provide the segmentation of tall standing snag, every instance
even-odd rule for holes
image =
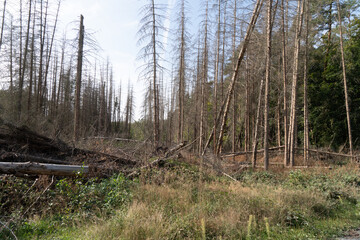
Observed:
[[[75,141],[78,140],[79,135],[80,115],[80,102],[81,82],[82,71],[83,55],[84,35],[84,27],[83,22],[84,18],[83,15],[80,15],[80,21],[79,38],[78,49],[77,68],[76,83],[75,104],[74,125],[74,134],[73,138]]]
[[[155,3],[155,0],[148,0],[148,4],[144,5],[141,9],[143,16],[140,21],[140,28],[137,34],[139,35],[138,45],[145,43],[142,49],[140,50],[138,58],[144,60],[145,64],[142,66],[142,70],[139,76],[148,82],[149,86],[147,94],[148,96],[146,105],[149,111],[150,119],[152,119],[153,130],[154,149],[156,149],[159,144],[160,138],[160,91],[161,87],[159,86],[161,74],[159,74],[164,69],[160,64],[162,59],[160,53],[164,48],[164,47],[160,40],[160,36],[165,29],[163,25],[164,15],[160,14],[164,11],[163,5]]]
[[[269,139],[268,141],[269,135],[269,91],[271,64],[271,46],[272,24],[272,0],[268,0],[267,21],[267,38],[266,43],[267,41],[266,54],[266,66],[265,87],[265,95],[264,104],[265,106],[264,117],[264,164],[265,170],[268,170],[269,164],[269,155],[268,151],[269,145],[268,147]]]
[[[289,148],[289,152],[290,166],[294,166],[295,160],[295,147],[296,141],[295,137],[296,127],[296,116],[297,94],[297,89],[298,73],[299,67],[300,45],[301,36],[303,19],[305,0],[303,0],[298,2],[298,19],[295,37],[295,41],[294,58],[293,66],[292,87],[291,101],[290,116],[290,121],[288,139]]]
[[[3,33],[5,20],[6,6],[6,0],[4,0],[3,12],[2,19],[1,29],[0,38],[0,51],[1,49],[1,48],[3,40]]]

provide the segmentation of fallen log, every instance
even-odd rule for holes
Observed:
[[[355,157],[353,158],[359,157],[359,156],[347,154],[333,152],[318,150],[312,149],[308,149],[309,152],[317,153],[322,154],[335,156],[348,157]],[[302,150],[302,151],[305,149],[301,148],[297,148],[297,150]]]
[[[99,137],[93,137],[83,138],[84,140],[91,139],[96,139],[105,140],[116,141],[131,142],[136,142],[138,143],[143,141],[132,139],[121,138],[107,137],[101,137],[97,136]]]
[[[244,155],[253,153],[253,151],[244,151],[242,152],[228,153],[221,155],[221,157],[230,157]],[[269,148],[270,151],[279,150],[284,148],[284,146],[276,146],[278,147],[273,147]],[[264,149],[260,149],[255,152],[259,153],[264,152]]]
[[[46,164],[28,162],[22,163],[0,162],[0,173],[5,174],[17,174],[42,175],[67,176],[76,176],[80,174],[83,175],[88,175],[90,171],[89,170],[89,166],[71,165]]]
[[[45,157],[33,156],[33,155],[10,152],[8,152],[2,151],[4,152],[0,152],[0,160],[6,162],[35,162],[42,163],[59,164],[63,164],[68,165],[68,162]]]

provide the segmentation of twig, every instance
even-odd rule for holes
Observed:
[[[22,215],[23,216],[31,209],[40,198],[51,186],[54,182],[54,176],[52,176],[52,180],[51,182],[45,189],[37,198],[29,207]]]
[[[3,227],[1,230],[5,228],[11,233],[16,240],[18,240],[17,236],[15,234],[7,225],[0,221],[0,223]]]
[[[181,143],[176,146],[168,151],[169,152],[166,152],[164,157],[159,157],[159,158],[144,166],[139,168],[127,175],[127,177],[131,177],[137,174],[143,169],[145,169],[153,166],[159,163],[160,162],[165,160],[171,157],[172,156],[174,156],[174,154],[190,146],[195,142],[198,140],[196,138],[195,140],[188,144],[184,146],[184,143]]]
[[[239,181],[228,174],[224,172],[222,172],[223,175],[229,178],[234,181],[238,182]]]

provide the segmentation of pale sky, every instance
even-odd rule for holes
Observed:
[[[129,78],[134,88],[134,92],[136,109],[134,118],[137,120],[141,117],[140,110],[143,101],[144,83],[138,80],[138,66],[142,63],[135,61],[141,46],[137,46],[137,38],[136,34],[139,27],[139,11],[142,5],[148,2],[147,0],[63,0],[60,11],[60,28],[67,28],[69,23],[73,21],[78,21],[80,14],[84,15],[84,20],[85,30],[90,30],[95,33],[95,37],[103,51],[101,55],[105,58],[108,57],[113,66],[114,74],[114,80],[117,84],[121,81],[123,92],[123,97],[125,97],[127,90],[127,85]],[[190,12],[195,19],[198,14],[198,9],[200,0],[189,1],[190,8]],[[158,3],[163,3],[168,5],[168,15],[172,14],[176,0],[159,0]],[[164,24],[170,27],[170,21]],[[124,106],[124,102],[121,104]]]

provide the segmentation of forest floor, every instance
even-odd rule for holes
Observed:
[[[87,178],[80,175],[73,178],[67,178],[43,176],[39,178],[19,178],[9,175],[0,175],[0,239],[40,239],[335,239],[355,232],[346,232],[360,227],[360,180],[359,169],[357,165],[331,159],[323,159],[316,168],[300,169],[289,169],[272,164],[270,171],[266,172],[261,169],[253,170],[242,167],[249,162],[245,155],[218,163],[210,157],[201,161],[185,150],[168,159],[160,166],[143,169],[137,177],[129,178],[122,173],[106,178]],[[135,150],[134,144],[94,140],[83,143],[82,147],[111,154],[132,157],[135,161],[139,156],[131,154]],[[281,162],[281,153],[272,153],[271,163]],[[152,161],[157,158],[148,152],[147,161]],[[303,158],[299,155],[296,160],[301,162]],[[224,171],[232,177],[225,176]]]

